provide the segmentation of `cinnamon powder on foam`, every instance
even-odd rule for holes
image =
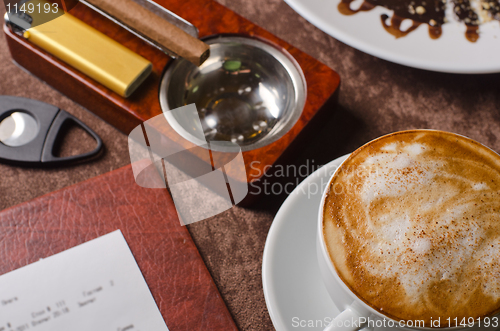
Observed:
[[[363,171],[341,171],[332,184],[338,186],[328,196],[325,211],[325,239],[336,268],[349,287],[371,306],[396,319],[423,319],[428,323],[431,318],[480,317],[496,311],[500,306],[500,221],[500,174],[499,157],[483,147],[483,153],[477,153],[477,144],[471,145],[465,140],[458,144],[449,137],[435,134],[406,134],[380,141],[353,156],[344,167]],[[344,191],[339,194],[339,184],[343,185]]]

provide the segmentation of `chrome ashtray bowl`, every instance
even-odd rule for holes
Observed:
[[[301,69],[291,55],[267,43],[251,37],[233,36],[219,36],[204,41],[210,45],[211,55],[199,68],[184,59],[175,60],[167,69],[162,79],[160,89],[160,103],[165,116],[171,110],[190,104],[195,104],[206,141],[227,141],[239,145],[242,151],[257,149],[276,141],[289,131],[300,117],[306,100],[306,83]],[[172,112],[166,118],[170,125],[179,133],[189,140],[197,141],[185,136],[186,132],[192,132],[193,128],[188,127],[192,121],[182,117],[183,112]],[[211,149],[224,149],[224,144],[212,144]]]

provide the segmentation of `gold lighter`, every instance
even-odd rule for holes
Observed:
[[[130,96],[139,85],[145,80],[152,70],[152,64],[142,57],[61,9],[52,3],[47,7],[48,2],[41,0],[32,0],[27,2],[31,7],[25,6],[23,11],[16,8],[17,12],[6,15],[7,22],[15,32],[23,36],[31,42],[120,95],[124,97]]]

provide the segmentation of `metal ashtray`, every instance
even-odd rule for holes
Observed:
[[[210,45],[210,56],[199,68],[183,58],[176,59],[167,69],[162,79],[160,89],[160,99],[161,107],[170,125],[186,139],[195,142],[197,138],[188,136],[194,128],[185,127],[191,121],[182,117],[182,112],[167,112],[180,107],[194,103],[198,111],[206,141],[228,141],[238,144],[243,152],[262,147],[277,140],[287,133],[300,117],[306,100],[306,85],[304,76],[300,67],[286,51],[254,38],[238,36],[219,36],[204,41]],[[212,144],[212,150],[224,149],[223,145]]]
[[[284,50],[259,39],[237,35],[220,35],[200,41],[196,27],[150,0],[136,0],[128,1],[128,6],[135,9],[126,13],[112,0],[82,0],[85,4],[139,37],[153,46],[172,56],[175,60],[171,62],[162,78],[159,95],[161,107],[170,126],[179,134],[192,143],[199,144],[202,137],[210,143],[211,150],[232,151],[237,144],[244,151],[260,148],[277,140],[289,131],[300,117],[306,100],[306,83],[301,68],[291,55]],[[198,114],[178,109],[178,108],[195,103]],[[151,22],[155,24],[155,29],[151,29],[149,22],[142,21],[141,17],[148,17]],[[168,110],[179,110],[174,112]]]

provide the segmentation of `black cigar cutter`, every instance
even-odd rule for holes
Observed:
[[[17,165],[32,166],[46,166],[65,165],[94,157],[101,151],[103,143],[99,136],[79,120],[65,111],[54,106],[38,101],[25,98],[9,96],[0,96],[0,162]],[[96,140],[97,146],[93,151],[75,156],[60,157],[54,156],[54,148],[61,129],[70,120],[84,129]]]

